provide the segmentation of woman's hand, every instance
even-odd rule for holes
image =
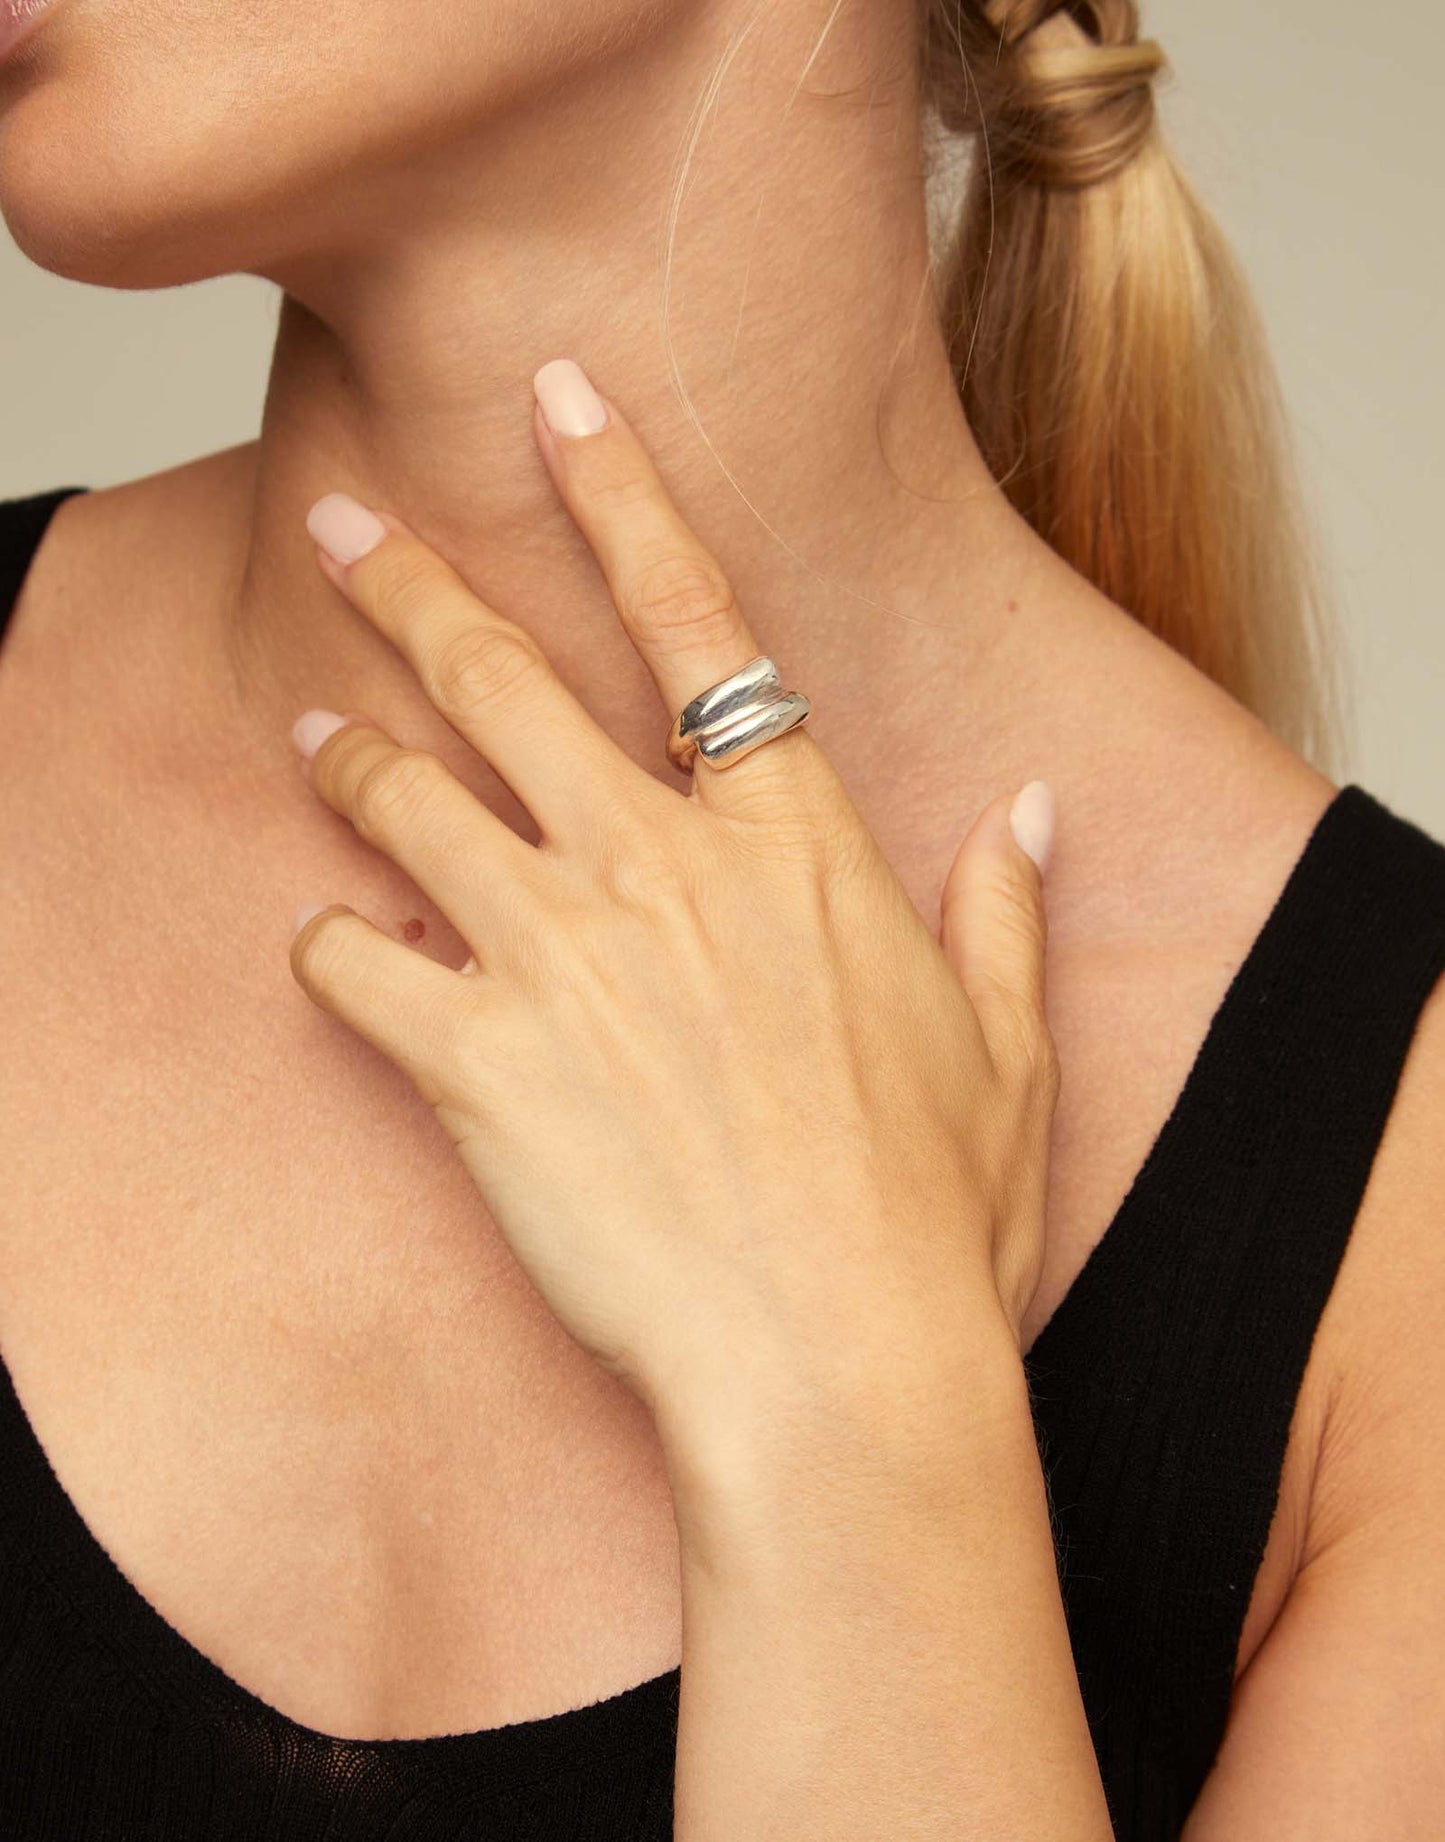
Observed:
[[[1056,1057],[1044,1017],[1041,873],[1012,835],[1006,794],[987,806],[959,853],[944,893],[942,945],[932,937],[813,737],[798,727],[724,769],[699,761],[687,796],[641,768],[586,714],[527,633],[481,602],[450,567],[395,517],[374,521],[338,494],[317,503],[308,524],[352,561],[319,552],[326,575],[411,663],[435,707],[511,787],[536,820],[540,844],[525,843],[429,753],[407,748],[371,724],[309,712],[296,729],[315,790],[438,903],[476,960],[456,972],[396,941],[344,906],[312,912],[291,943],[291,969],[306,993],[396,1061],[433,1106],[517,1258],[567,1329],[671,1426],[794,1388],[824,1396],[846,1375],[926,1387],[1002,1323],[1014,1333],[1037,1284]],[[535,433],[561,495],[597,557],[622,620],[662,693],[658,748],[674,711],[760,653],[718,564],[685,526],[633,432],[613,405],[595,433],[555,435],[537,411]],[[539,372],[538,397],[589,388],[569,360]]]

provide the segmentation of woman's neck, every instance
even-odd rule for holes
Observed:
[[[638,428],[688,520],[719,557],[764,644],[816,703],[819,738],[854,737],[862,759],[894,760],[937,711],[993,772],[1027,690],[1016,664],[1046,618],[1029,592],[1051,557],[1011,510],[984,468],[965,423],[929,297],[915,104],[906,80],[879,81],[880,69],[908,70],[906,49],[833,37],[793,97],[813,34],[780,44],[788,22],[774,18],[741,45],[693,151],[669,253],[669,204],[691,112],[723,47],[661,40],[479,131],[475,143],[418,155],[406,173],[350,174],[329,215],[356,228],[345,248],[298,218],[293,236],[306,250],[255,265],[287,290],[255,463],[244,564],[224,617],[228,688],[251,726],[283,742],[295,713],[311,704],[368,712],[408,742],[455,758],[455,745],[406,667],[319,573],[303,520],[313,499],[337,487],[404,517],[496,608],[528,627],[624,748],[657,766],[666,717],[611,611],[593,561],[556,497],[531,434],[531,373],[556,355],[575,356]]]

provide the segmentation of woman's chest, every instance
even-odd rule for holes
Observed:
[[[434,1118],[406,1081],[368,1046],[313,1009],[288,978],[284,930],[246,910],[240,891],[216,903],[236,916],[227,935],[188,893],[183,857],[155,846],[148,877],[117,871],[102,890],[56,879],[35,850],[17,924],[0,945],[0,982],[11,996],[0,1096],[0,1345],[61,1484],[122,1570],[181,1633],[264,1700],[320,1730],[364,1737],[466,1730],[575,1707],[673,1667],[681,1652],[676,1541],[662,1458],[645,1411],[561,1330],[511,1257]],[[1040,1328],[1105,1228],[1181,1083],[1217,995],[1201,975],[1192,1018],[1176,966],[1157,985],[1080,958],[1061,961],[1051,1004],[1065,1074],[1051,1183],[1048,1263],[1028,1338]],[[1313,1454],[1305,1415],[1240,1648],[1248,1659],[1293,1576]]]
[[[0,1351],[62,1486],[119,1568],[185,1637],[263,1699],[322,1731],[365,1737],[465,1730],[544,1715],[625,1688],[679,1660],[677,1544],[661,1456],[644,1409],[563,1332],[511,1256],[430,1110],[388,1062],[310,1005],[288,975],[285,931],[238,920],[223,950],[210,926],[188,935],[159,885],[148,927],[142,889],[112,886],[103,900],[24,891],[21,921],[0,938],[0,986],[8,995],[0,1096]]]

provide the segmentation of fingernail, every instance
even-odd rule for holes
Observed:
[[[338,563],[348,564],[357,560],[374,548],[386,534],[386,527],[374,513],[343,491],[326,494],[313,504],[307,514],[306,526],[315,541]]]
[[[292,724],[292,741],[304,760],[309,761],[327,738],[346,723],[346,718],[328,710],[317,708],[305,712]]]
[[[292,938],[316,915],[322,912],[328,904],[308,903],[300,906],[297,910],[293,919],[292,932]]]
[[[1031,857],[1042,873],[1048,861],[1054,830],[1056,806],[1054,793],[1048,783],[1042,780],[1035,780],[1026,784],[1015,796],[1009,811],[1010,826],[1017,843]]]
[[[599,431],[607,424],[607,410],[582,368],[570,358],[559,358],[545,364],[533,375],[534,390],[549,429],[555,434],[571,437],[580,437]]]

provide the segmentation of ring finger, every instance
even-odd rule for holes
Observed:
[[[323,740],[308,758],[308,777],[325,802],[353,824],[359,836],[391,858],[433,900],[483,961],[498,945],[498,922],[505,912],[511,925],[521,924],[512,910],[525,891],[534,901],[540,892],[538,853],[459,782],[436,754],[402,747],[376,725],[350,719]]]

